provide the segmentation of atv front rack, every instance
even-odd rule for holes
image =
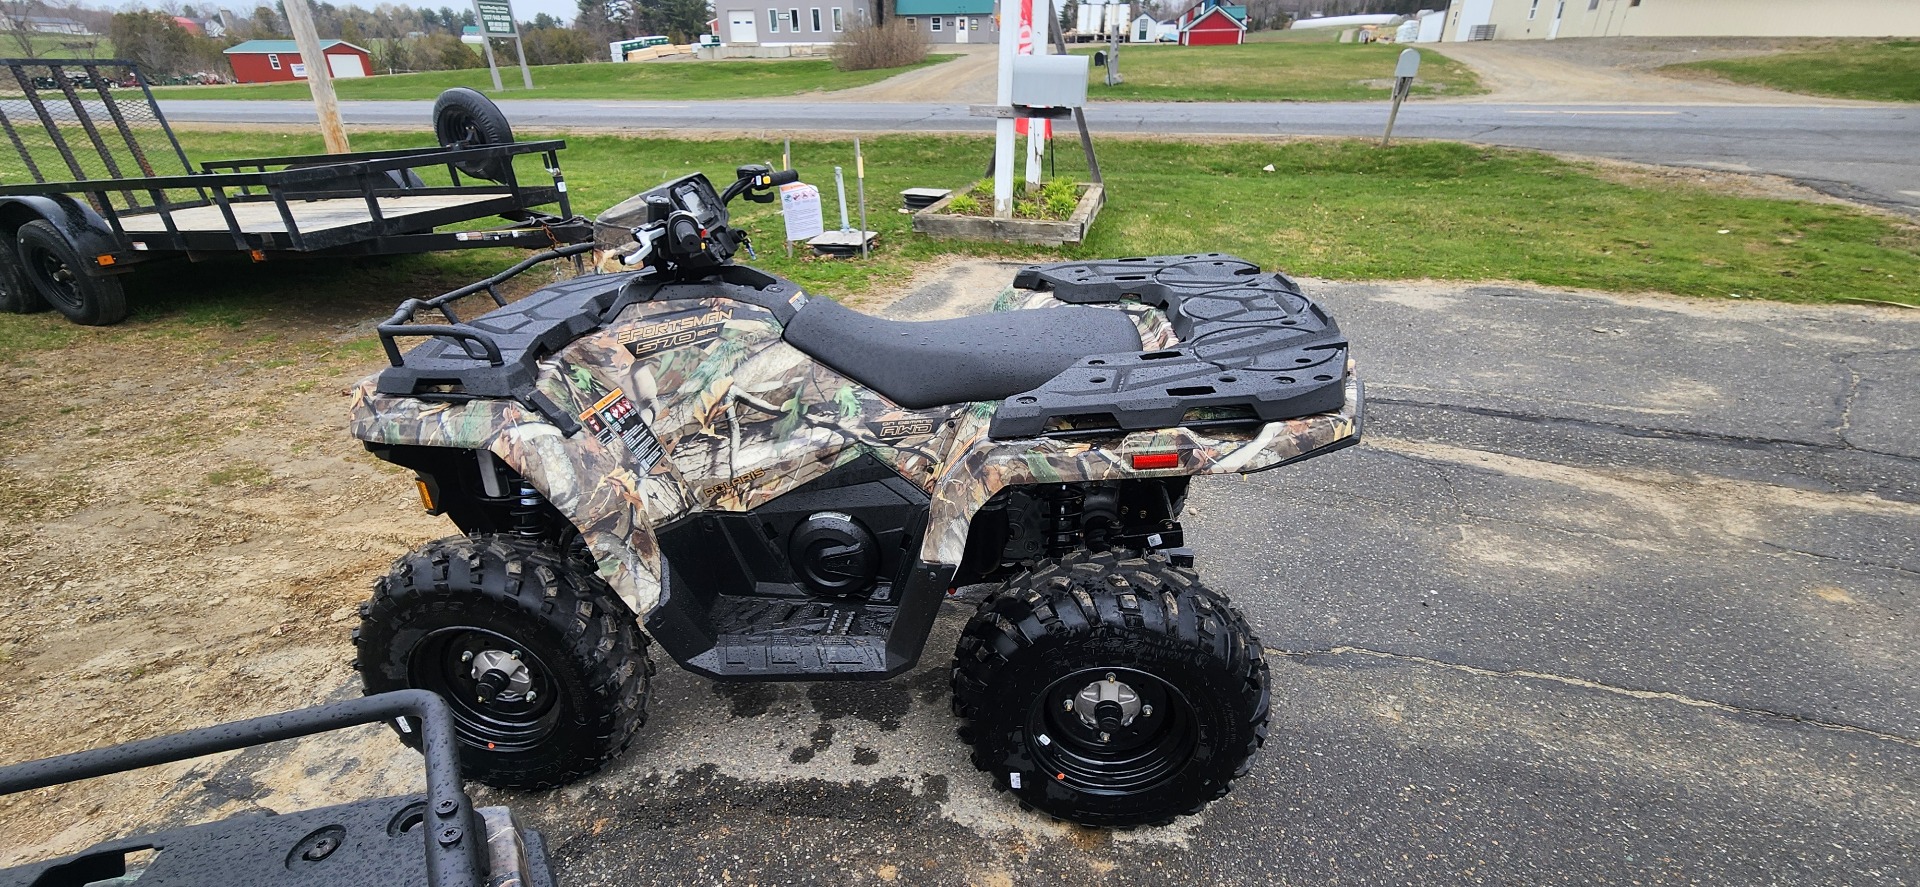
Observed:
[[[502,283],[544,262],[582,255],[596,248],[589,241],[534,254],[500,273],[433,298],[406,300],[377,330],[391,368],[380,375],[379,389],[382,393],[454,401],[482,398],[510,398],[537,412],[569,436],[579,429],[578,421],[536,389],[537,363],[595,327],[600,318],[599,311],[583,311],[584,303],[603,294],[605,282],[593,274],[545,288],[521,303],[522,311],[462,321],[451,304],[484,291],[498,308],[509,304],[498,288]],[[397,340],[403,337],[427,337],[432,340],[403,355]],[[420,312],[437,311],[448,321],[444,324],[416,323]]]
[[[1258,265],[1220,253],[1038,265],[1021,269],[1014,281],[1015,288],[1049,292],[1057,301],[1073,304],[1137,302],[1162,310],[1179,341],[1173,349],[1088,356],[1038,388],[1004,400],[995,414],[989,431],[992,438],[1079,437],[1164,428],[1260,424],[1340,409],[1344,405],[1349,345],[1332,318],[1282,273],[1262,274]]]
[[[452,716],[443,699],[425,690],[404,690],[0,768],[0,796],[356,726],[395,720],[417,735],[424,758],[427,794],[377,799],[277,815],[251,815],[104,842],[67,857],[0,870],[0,887],[38,887],[138,881],[144,887],[210,887],[293,884],[327,887],[425,883],[434,887],[481,887],[511,876],[526,887],[552,887],[543,841],[537,832],[517,826],[505,808],[474,809],[461,784]],[[129,871],[130,864],[149,852],[144,870]]]

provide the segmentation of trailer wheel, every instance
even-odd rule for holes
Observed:
[[[23,275],[17,252],[7,244],[0,243],[0,312],[22,314],[42,312],[51,308],[44,299],[28,284]]]
[[[125,294],[120,282],[113,277],[91,275],[87,262],[50,221],[34,220],[20,227],[18,237],[18,256],[25,281],[52,307],[77,324],[96,326],[111,325],[124,319],[128,313]]]
[[[508,119],[495,103],[479,92],[469,88],[457,87],[444,90],[437,99],[433,109],[433,120],[436,137],[443,148],[473,148],[482,146],[512,144],[514,138]],[[500,182],[509,178],[511,158],[501,157],[492,159],[463,161],[454,164],[460,171],[474,177]]]

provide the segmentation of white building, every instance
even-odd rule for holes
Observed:
[[[1616,36],[1682,37],[1695,36],[1808,37],[1857,37],[1920,36],[1920,0],[1659,0],[1452,0],[1446,14],[1443,40],[1458,41],[1489,39],[1545,39]]]

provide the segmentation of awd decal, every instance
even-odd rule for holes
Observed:
[[[717,338],[727,322],[733,318],[732,308],[716,308],[699,313],[666,319],[621,331],[617,336],[617,342],[622,345],[636,358],[642,358],[667,349],[703,344]]]
[[[939,422],[935,418],[900,414],[889,414],[868,422],[867,429],[877,439],[884,442],[893,442],[904,438],[918,436],[931,436],[935,431]]]
[[[610,450],[616,450],[616,441],[625,445],[639,465],[641,474],[648,474],[665,452],[645,423],[640,411],[631,399],[626,397],[622,389],[616,388],[580,415],[582,425],[594,434]]]

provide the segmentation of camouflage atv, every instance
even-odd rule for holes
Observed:
[[[392,365],[357,388],[351,430],[378,457],[414,471],[428,513],[448,515],[462,532],[401,557],[364,607],[356,660],[369,692],[425,687],[453,706],[468,775],[498,787],[556,787],[595,771],[624,749],[644,719],[649,680],[648,635],[685,668],[720,681],[885,680],[914,668],[942,601],[958,586],[999,582],[965,627],[952,665],[953,706],[976,765],[1034,809],[1086,825],[1162,823],[1223,795],[1265,739],[1270,685],[1260,642],[1226,597],[1200,583],[1178,521],[1191,476],[1261,472],[1356,443],[1362,392],[1337,325],[1287,277],[1218,253],[1026,267],[996,314],[908,323],[865,315],[731,260],[748,235],[727,223],[733,197],[769,202],[796,174],[749,166],[721,194],[700,174],[665,183],[610,210],[596,222],[596,243],[559,249],[545,258],[594,250],[607,273],[578,276],[506,305],[495,286],[544,257],[431,301],[408,301],[380,331]],[[484,290],[499,308],[462,323],[452,302]],[[415,321],[430,308],[447,315],[443,325]],[[403,356],[396,338],[428,337]]]

